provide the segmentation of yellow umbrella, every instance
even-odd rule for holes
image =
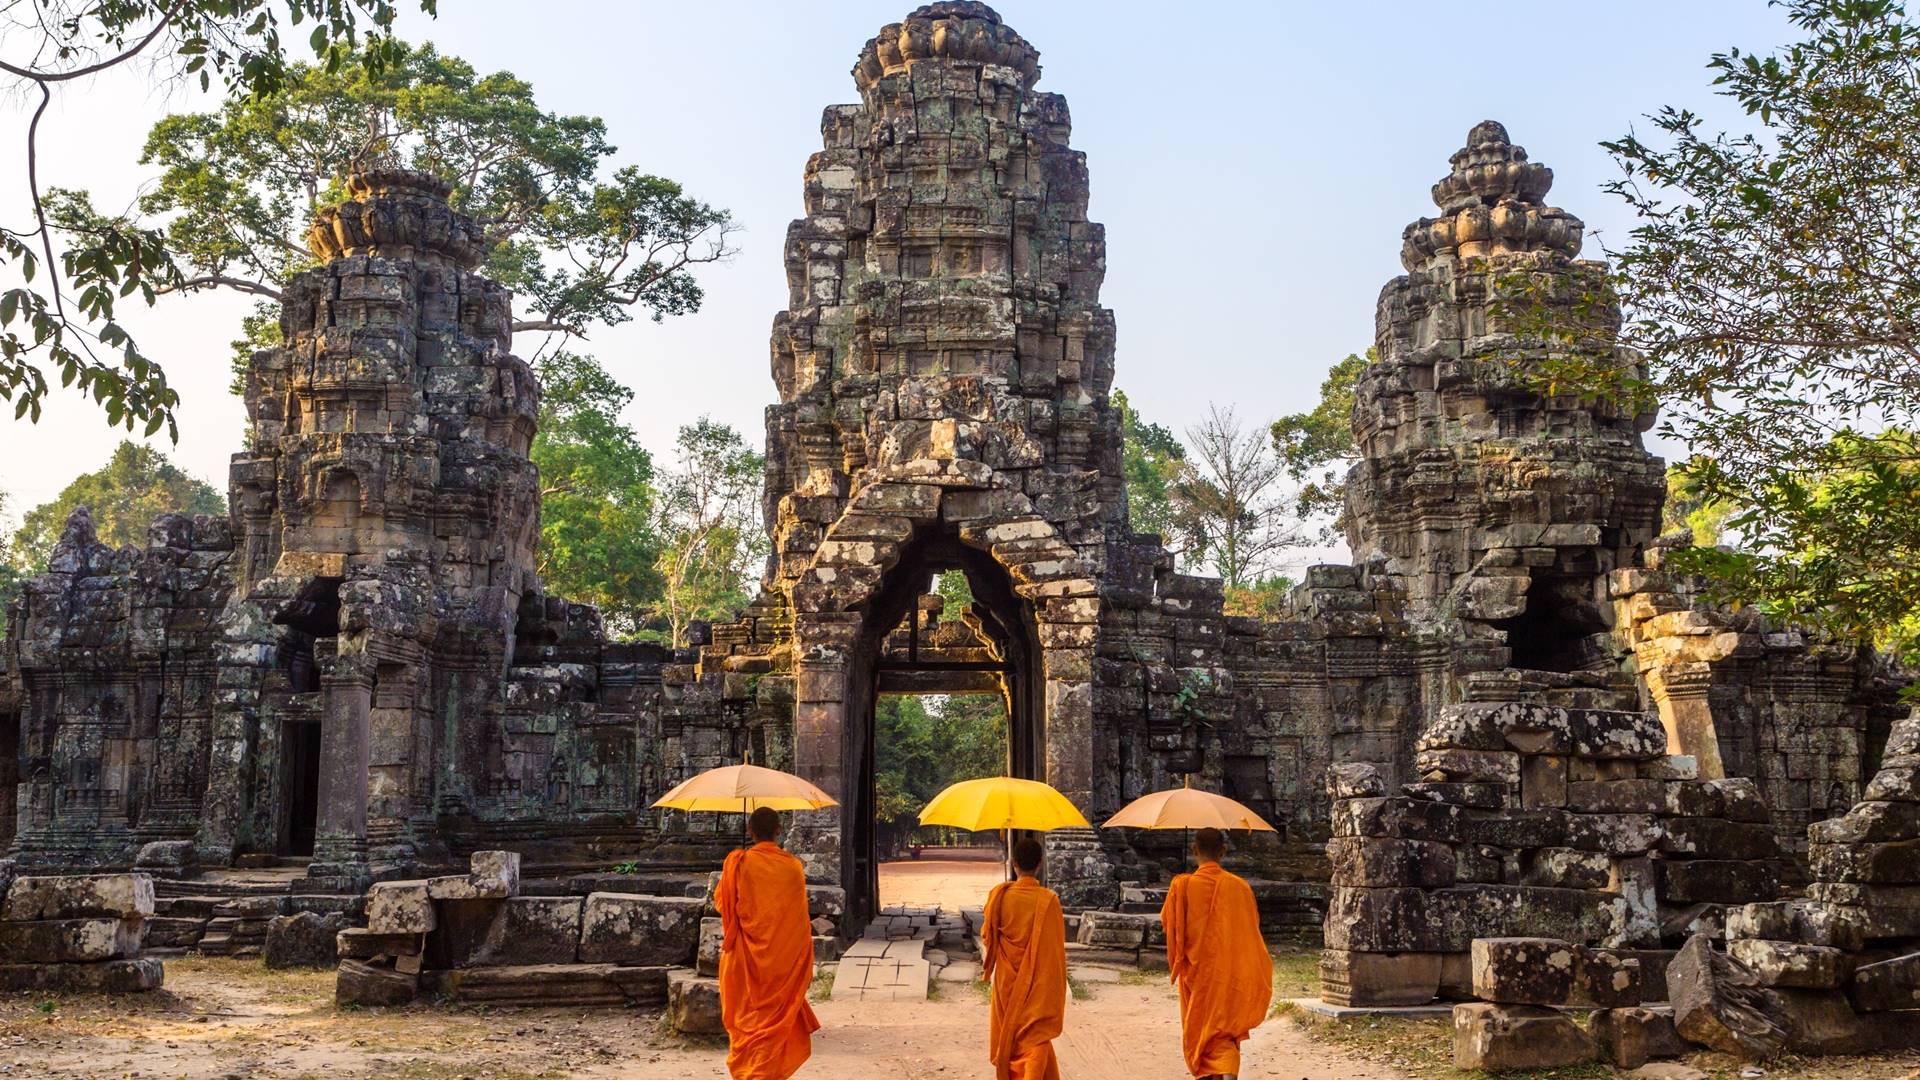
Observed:
[[[1041,831],[1071,827],[1089,827],[1087,820],[1063,795],[1045,783],[1002,776],[965,781],[951,785],[935,796],[919,814],[921,825],[946,825],[974,831],[1015,829]]]
[[[1209,828],[1232,830],[1277,831],[1245,805],[1223,796],[1191,788],[1189,779],[1188,786],[1151,793],[1133,801],[1106,821],[1103,827],[1127,827],[1149,829],[1188,829]]]
[[[819,809],[839,805],[836,801],[816,786],[800,777],[777,770],[744,764],[711,769],[692,777],[673,788],[652,805],[688,811],[747,813],[762,807],[783,811]]]

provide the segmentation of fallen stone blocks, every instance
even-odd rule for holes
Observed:
[[[1516,701],[1470,701],[1443,708],[1415,743],[1417,780],[1392,796],[1372,766],[1349,764],[1330,776],[1332,892],[1324,928],[1323,998],[1341,1005],[1413,1005],[1472,992],[1424,957],[1464,955],[1477,939],[1549,938],[1616,958],[1674,948],[1695,928],[1717,926],[1726,905],[1771,900],[1779,894],[1782,858],[1757,787],[1746,779],[1698,780],[1695,762],[1667,755],[1664,727],[1651,713],[1568,708]],[[1592,1005],[1625,1008],[1660,998],[1661,988],[1653,972],[1629,973],[1622,964],[1607,973],[1616,990],[1594,981]]]
[[[686,1034],[724,1035],[718,979],[701,976],[691,971],[675,970],[667,974],[667,1015],[670,1026],[676,1031]]]
[[[163,983],[164,973],[159,959],[140,957],[146,921],[155,911],[152,879],[143,873],[88,876],[24,876],[13,879],[0,902],[0,991],[44,991],[96,993],[126,993],[155,989]]]

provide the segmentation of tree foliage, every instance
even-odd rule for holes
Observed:
[[[1911,534],[1920,506],[1904,493],[1918,459],[1911,433],[1920,424],[1920,125],[1920,31],[1896,0],[1790,0],[1782,5],[1802,39],[1768,55],[1730,49],[1711,58],[1715,89],[1747,114],[1744,131],[1714,131],[1695,111],[1670,106],[1650,117],[1651,131],[1604,144],[1623,171],[1610,186],[1638,220],[1607,275],[1588,275],[1555,299],[1569,309],[1557,319],[1536,294],[1502,315],[1518,333],[1567,345],[1532,366],[1546,389],[1664,408],[1663,434],[1690,445],[1702,466],[1687,471],[1697,497],[1740,508],[1730,521],[1752,541],[1744,555],[1697,549],[1675,553],[1675,565],[1716,575],[1727,596],[1748,599],[1782,618],[1882,640],[1904,635],[1905,613],[1920,608],[1920,581],[1900,559],[1881,558]],[[1612,348],[1614,297],[1622,304],[1619,341],[1643,354],[1645,366],[1619,364]]]
[[[1187,557],[1217,572],[1229,589],[1248,588],[1272,572],[1281,553],[1303,543],[1285,510],[1284,467],[1265,431],[1242,424],[1232,407],[1210,406],[1207,418],[1188,430],[1188,453],[1173,491],[1179,530],[1189,537]]]
[[[704,417],[678,430],[675,467],[665,477],[660,504],[661,551],[656,564],[662,579],[662,593],[655,610],[665,622],[671,644],[684,645],[687,623],[697,619],[715,620],[732,616],[747,603],[758,576],[754,569],[766,556],[766,540],[759,522],[758,496],[765,460],[733,428]]]
[[[0,639],[4,639],[7,632],[8,611],[28,574],[27,569],[19,560],[11,531],[4,526],[8,497],[4,491],[0,491]]]
[[[71,513],[82,507],[89,508],[98,540],[111,546],[145,545],[151,520],[160,514],[223,515],[227,511],[224,497],[213,487],[176,467],[158,450],[129,441],[121,441],[104,467],[77,477],[52,500],[27,512],[12,540],[19,564],[34,573],[43,571]]]
[[[160,231],[91,213],[71,222],[56,256],[53,193],[40,183],[39,135],[57,84],[85,85],[103,72],[138,62],[162,81],[193,79],[205,90],[217,78],[233,99],[274,93],[287,80],[289,47],[282,34],[302,35],[322,67],[335,72],[354,65],[378,72],[397,56],[390,29],[398,8],[389,0],[116,0],[106,3],[39,0],[9,7],[0,78],[35,104],[20,161],[31,198],[31,222],[21,226],[0,225],[0,266],[17,285],[0,290],[0,398],[12,402],[15,418],[38,420],[53,377],[94,399],[112,424],[177,436],[177,391],[117,320],[117,303],[134,295],[147,304],[183,279]],[[423,8],[432,13],[435,0],[422,0]]]
[[[883,850],[893,851],[916,829],[918,812],[943,788],[961,780],[1005,774],[1008,764],[1008,732],[1004,702],[992,695],[972,694],[922,698],[893,695],[880,697],[875,706],[875,818]]]
[[[561,350],[542,359],[537,366],[543,387],[539,431],[530,453],[542,477],[541,534],[538,569],[544,585],[555,593],[598,606],[613,634],[630,637],[640,630],[662,595],[664,581],[657,564],[661,554],[652,458],[619,415],[635,396],[591,358]]]
[[[1278,620],[1287,614],[1286,601],[1296,582],[1292,577],[1282,574],[1275,574],[1259,579],[1244,587],[1229,586],[1224,589],[1223,612],[1228,615],[1253,617],[1266,621]]]
[[[1179,547],[1177,511],[1173,498],[1173,489],[1178,480],[1186,451],[1169,428],[1142,420],[1124,393],[1116,390],[1111,396],[1112,405],[1120,414],[1123,442],[1123,466],[1131,525],[1138,532],[1158,534],[1169,547]]]
[[[1696,547],[1709,548],[1721,545],[1728,540],[1729,523],[1738,511],[1738,506],[1724,499],[1711,497],[1703,492],[1701,473],[1713,466],[1709,459],[1695,457],[1668,467],[1666,500],[1663,509],[1663,532],[1686,532]]]
[[[1288,478],[1298,485],[1294,498],[1296,513],[1302,521],[1321,521],[1320,540],[1331,541],[1343,531],[1346,473],[1358,455],[1351,425],[1356,383],[1364,368],[1378,359],[1376,349],[1369,347],[1364,354],[1350,354],[1331,367],[1320,389],[1320,400],[1311,411],[1282,416],[1270,425],[1271,439]]]
[[[1800,623],[1813,616],[1818,624],[1851,639],[1871,642],[1909,663],[1920,662],[1920,609],[1912,601],[1920,595],[1920,435],[1894,428],[1874,436],[1841,435],[1823,452],[1819,469],[1781,474],[1727,520],[1749,543],[1741,549],[1697,548],[1673,553],[1688,568],[1708,574],[1716,600],[1736,602],[1748,599],[1781,622]],[[1703,487],[1719,483],[1717,461],[1696,458]]]
[[[513,290],[525,313],[513,330],[583,337],[596,325],[615,325],[643,312],[656,320],[697,310],[703,295],[692,269],[732,255],[730,215],[686,195],[677,183],[628,166],[605,171],[616,151],[600,118],[542,110],[529,83],[505,71],[481,76],[469,63],[432,48],[396,45],[393,62],[378,68],[292,64],[274,92],[226,101],[216,112],[168,115],[151,129],[141,161],[160,170],[155,186],[139,202],[140,213],[165,223],[164,241],[183,269],[157,292],[223,288],[262,298],[259,312],[236,344],[236,367],[243,370],[248,353],[277,339],[276,302],[287,279],[314,263],[302,237],[314,212],[345,197],[344,180],[356,167],[401,166],[435,174],[455,184],[451,202],[483,225],[494,245],[483,271]],[[66,228],[136,227],[98,214],[83,193],[67,193],[54,220]]]

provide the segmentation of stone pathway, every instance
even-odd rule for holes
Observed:
[[[888,907],[868,925],[861,938],[850,945],[837,965],[832,998],[836,1000],[898,1001],[927,999],[930,980],[950,966],[953,953],[974,953],[971,934],[964,916],[944,914],[937,908]]]

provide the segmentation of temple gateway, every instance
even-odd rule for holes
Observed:
[[[735,622],[696,629],[686,649],[609,640],[594,609],[546,592],[535,570],[540,485],[529,457],[541,387],[510,341],[510,295],[476,271],[488,240],[433,177],[370,171],[313,223],[309,244],[323,262],[287,287],[278,348],[255,354],[246,381],[247,443],[231,460],[229,516],[156,519],[144,547],[106,548],[81,510],[11,610],[0,650],[0,846],[27,870],[120,868],[189,850],[204,865],[306,864],[299,890],[337,893],[435,872],[481,849],[519,852],[529,877],[632,862],[643,872],[715,868],[738,826],[648,808],[679,779],[744,757],[805,775],[841,800],[840,810],[796,815],[791,842],[816,881],[844,888],[849,927],[875,907],[874,712],[881,695],[993,692],[1008,707],[1011,774],[1047,780],[1097,822],[1140,794],[1192,780],[1252,806],[1282,830],[1235,850],[1275,925],[1327,926],[1329,987],[1419,983],[1413,967],[1493,928],[1634,948],[1673,944],[1699,906],[1762,899],[1809,878],[1807,827],[1860,801],[1902,711],[1882,660],[1705,605],[1661,566],[1664,466],[1642,444],[1653,417],[1535,393],[1523,372],[1542,352],[1501,329],[1496,310],[1511,280],[1580,276],[1583,223],[1546,201],[1553,176],[1492,121],[1473,126],[1430,190],[1437,210],[1400,233],[1403,273],[1380,292],[1373,362],[1357,384],[1346,528],[1355,564],[1312,566],[1277,621],[1224,616],[1220,581],[1178,572],[1167,548],[1129,522],[1115,381],[1116,317],[1099,301],[1107,254],[1064,98],[1039,90],[1039,52],[983,4],[944,0],[881,29],[854,63],[859,103],[827,107],[784,252],[790,294],[772,325],[764,513],[771,549],[758,598]],[[1072,907],[1117,907],[1124,882],[1161,883],[1179,862],[1178,839],[1072,829],[1047,835],[1049,880]],[[1678,810],[1628,806],[1622,782],[1700,794]],[[949,570],[965,574],[974,603],[944,611],[930,587]],[[1667,839],[1712,825],[1735,847],[1688,849]]]

